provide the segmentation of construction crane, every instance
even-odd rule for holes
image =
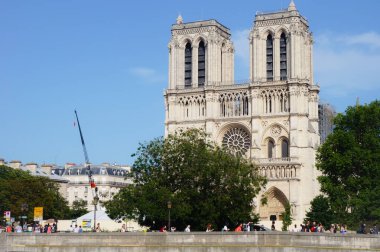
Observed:
[[[79,120],[76,109],[75,112],[78,127],[79,131],[85,159],[87,171],[89,182],[91,189],[93,198],[94,208],[94,231],[96,231],[96,217],[97,205],[99,200],[98,193],[98,189],[94,181],[89,159],[88,155],[83,136],[80,125]]]

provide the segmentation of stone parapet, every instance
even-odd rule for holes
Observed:
[[[106,251],[110,252],[117,251],[132,251],[136,252],[143,251],[184,251],[188,252],[197,251],[229,252],[230,251],[246,252],[257,251],[267,252],[304,251],[380,251],[380,240],[378,235],[334,234],[273,232],[227,233],[214,232],[208,233],[201,232],[197,233],[179,233],[81,233],[35,234],[25,233],[21,234],[13,233],[0,233],[0,252],[11,251],[50,251],[65,252]]]

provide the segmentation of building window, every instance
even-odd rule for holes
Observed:
[[[198,86],[204,86],[205,80],[205,70],[206,72],[205,63],[205,46],[203,41],[202,40],[199,44],[198,51]]]
[[[273,40],[272,35],[269,34],[267,37],[266,44],[266,61],[267,77],[267,81],[273,81]]]
[[[286,37],[284,33],[282,33],[280,39],[280,79],[283,80],[287,80],[287,42]]]
[[[191,87],[192,79],[192,49],[190,43],[187,43],[185,49],[185,88]]]
[[[268,143],[268,158],[273,158],[274,156],[273,157],[274,152],[274,148],[275,146],[273,140],[269,140]]]
[[[245,154],[249,149],[251,145],[251,143],[250,136],[248,132],[241,128],[236,127],[228,130],[225,134],[223,138],[222,143],[223,147],[227,148],[231,153],[237,156],[241,156]]]
[[[282,141],[282,157],[284,158],[289,157],[289,147],[288,140],[284,139]]]

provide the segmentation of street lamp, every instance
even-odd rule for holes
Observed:
[[[99,198],[96,194],[93,199],[94,209],[94,231],[96,231],[96,217],[97,205],[99,201]]]
[[[172,202],[170,200],[167,202],[168,212],[168,231],[171,231],[171,221],[170,216],[171,218],[170,214],[170,211],[172,206]]]
[[[28,205],[27,203],[23,203],[21,206],[21,211],[23,215],[21,217],[21,224],[23,231],[27,231],[25,230],[24,229],[24,224],[22,220],[25,219],[26,219],[26,223],[27,221],[27,217]]]

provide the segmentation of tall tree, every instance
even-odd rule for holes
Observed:
[[[212,224],[216,228],[220,228],[225,224],[234,225],[254,218],[252,201],[266,182],[265,178],[259,175],[257,167],[249,161],[241,157],[234,156],[219,146],[207,140],[206,133],[193,129],[174,135],[170,135],[165,139],[160,138],[140,146],[136,154],[137,157],[130,175],[134,180],[134,185],[124,188],[110,201],[105,203],[106,208],[111,217],[125,217],[139,220],[139,224],[156,228],[168,223],[168,213],[167,202],[171,202],[171,215],[172,225],[183,230],[189,223],[193,230],[205,230],[207,223]]]
[[[305,223],[307,220],[311,223],[315,221],[322,224],[325,228],[329,228],[332,223],[333,225],[334,221],[334,215],[331,209],[330,205],[329,200],[326,196],[320,195],[316,197],[311,201],[311,206],[310,211],[306,213]]]
[[[70,209],[70,217],[71,219],[75,219],[89,212],[87,209],[87,203],[85,200],[81,199],[79,200],[77,200],[73,201],[72,205]]]
[[[333,133],[329,135],[326,141],[320,148],[317,155],[317,167],[323,173],[319,178],[321,185],[321,190],[327,197],[336,221],[342,223],[356,224],[361,221],[369,221],[380,220],[380,117],[380,101],[375,101],[367,105],[348,107],[345,114],[338,114],[334,121],[335,127]]]
[[[14,169],[6,166],[0,166],[0,212],[7,211],[11,211],[12,216],[15,217],[26,215],[29,221],[33,219],[33,213],[34,207],[44,207],[44,219],[54,218],[57,219],[68,217],[69,209],[67,202],[60,194],[57,183],[45,177],[32,176],[30,173],[18,169]],[[22,206],[27,204],[28,208]]]

